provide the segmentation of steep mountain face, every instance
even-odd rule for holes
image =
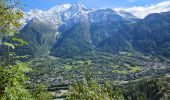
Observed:
[[[55,27],[53,25],[43,22],[42,22],[39,20],[35,18],[34,18],[30,21],[29,21],[27,25],[21,30],[19,36],[17,37],[22,37],[23,39],[24,40],[28,42],[28,47],[32,49],[31,50],[30,52],[31,52],[35,55],[47,54],[50,48],[51,48],[55,41],[57,34]]]
[[[123,16],[118,15],[117,12],[114,11],[110,9],[103,9],[99,10],[96,10],[96,11],[89,14],[89,19],[91,23],[90,31],[91,33],[91,38],[94,45],[97,46],[99,43],[108,38],[123,27],[124,27],[129,23],[131,23],[131,21],[122,17]]]
[[[89,25],[88,21],[83,21],[85,22],[80,22],[72,27],[72,28],[63,31],[60,37],[56,42],[53,47],[51,51],[51,55],[55,56],[64,57],[71,57],[84,55],[86,53],[93,51],[93,46],[91,42],[89,29]]]
[[[132,46],[132,36],[129,32],[131,31],[131,25],[130,27],[128,26],[126,27],[125,27],[122,29],[118,31],[114,34],[110,36],[110,37],[103,41],[98,44],[97,47],[98,51],[103,52],[111,53],[114,54],[118,54],[120,52],[127,51],[125,52],[130,52],[134,51],[133,47]]]
[[[169,18],[170,16],[170,12],[165,12],[167,13],[159,13],[151,14],[146,17],[142,20],[135,24],[127,27],[118,31],[115,35],[113,35],[106,40],[102,42],[101,43],[98,47],[99,48],[105,52],[116,53],[120,52],[121,51],[137,51],[150,54],[159,55],[169,57],[170,55],[170,51],[169,53],[170,47],[169,49],[170,41],[170,22]]]

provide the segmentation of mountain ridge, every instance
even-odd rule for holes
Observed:
[[[45,21],[49,23],[54,23],[52,24],[57,25],[62,24],[62,21],[64,21],[74,17],[76,15],[80,13],[85,14],[85,15],[91,12],[93,12],[97,10],[101,10],[99,9],[94,9],[88,8],[82,4],[76,3],[74,4],[69,4],[57,5],[53,7],[48,10],[44,11],[38,9],[32,10],[28,11],[30,12],[25,12],[25,15],[23,20],[22,18],[22,22],[26,24],[27,22],[33,18],[36,18],[42,21]],[[137,17],[133,15],[136,19]]]
[[[38,11],[40,15],[34,16],[36,15],[29,15],[33,16],[32,20],[26,19],[28,22],[21,30],[21,34],[25,32],[28,33],[32,30],[31,33],[31,37],[28,35],[27,39],[28,43],[36,43],[32,45],[34,45],[37,43],[39,48],[44,48],[45,44],[48,47],[47,50],[50,55],[60,57],[73,57],[92,52],[105,52],[113,54],[116,54],[120,52],[135,52],[148,53],[163,56],[169,56],[168,48],[166,51],[164,50],[169,44],[168,38],[169,34],[170,12],[156,13],[150,14],[143,19],[140,19],[128,12],[122,11],[124,10],[119,11],[115,11],[109,8],[105,9],[92,9],[88,8],[81,4],[75,4],[71,5],[69,4],[65,4],[56,6],[45,12]],[[37,23],[29,24],[30,22],[38,19]],[[47,39],[42,36],[49,37]],[[42,42],[38,42],[39,40],[44,41]],[[35,46],[30,45],[30,47],[34,47]],[[32,38],[35,38],[33,42]],[[53,42],[49,42],[50,39]],[[161,44],[165,44],[162,47]],[[52,33],[51,31],[50,27],[52,29]],[[41,36],[36,36],[38,35],[43,35]],[[37,37],[38,40],[34,37]],[[45,41],[47,43],[43,43]]]

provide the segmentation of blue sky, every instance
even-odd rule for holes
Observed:
[[[116,8],[121,7],[125,8],[130,7],[139,6],[154,5],[164,1],[170,1],[168,0],[21,0],[21,2],[24,6],[24,11],[29,11],[31,9],[35,9],[37,8],[42,10],[46,10],[56,5],[58,5],[66,3],[72,3],[70,4],[77,3],[81,3],[87,6],[87,7],[94,8]]]

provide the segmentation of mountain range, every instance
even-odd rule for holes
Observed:
[[[149,54],[168,57],[170,56],[170,12],[154,13],[149,15],[142,19],[138,18],[132,14],[123,10],[117,11],[109,8],[105,9],[94,9],[88,8],[81,4],[76,4],[70,4],[58,5],[46,11],[38,10],[32,10],[24,14],[24,18],[21,21],[24,23],[22,27],[18,36],[22,38],[28,42],[28,47],[32,49],[25,49],[24,53],[25,52],[29,52],[35,56],[46,54],[49,54],[53,56],[60,57],[72,57],[84,55],[89,54],[94,54],[97,52],[103,52],[113,54],[117,54],[121,52],[140,52],[145,54]]]

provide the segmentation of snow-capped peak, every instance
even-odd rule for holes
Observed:
[[[76,8],[82,10],[87,10],[88,8],[84,5],[80,3],[76,3],[72,5],[72,8]]]
[[[20,20],[25,24],[28,23],[31,19],[35,18],[39,20],[40,21],[51,24],[57,27],[66,22],[70,19],[74,19],[76,22],[78,19],[82,19],[85,18],[85,19],[89,17],[92,22],[94,21],[101,21],[101,19],[103,19],[107,20],[109,16],[110,17],[121,16],[126,19],[128,20],[132,20],[138,18],[136,17],[130,13],[126,12],[127,11],[119,10],[119,11],[107,8],[103,9],[90,9],[83,5],[84,4],[78,3],[74,3],[76,4],[69,4],[57,5],[53,7],[48,10],[45,11],[37,9],[33,10],[29,10],[31,11],[25,13],[24,19]]]
[[[64,22],[65,21],[76,16],[77,15],[87,14],[88,12],[88,8],[84,6],[85,5],[78,3],[74,3],[76,4],[69,4],[57,5],[53,7],[46,11],[38,10],[40,9],[30,10],[30,11],[25,13],[24,19],[22,19],[22,22],[26,24],[29,21],[34,18],[36,18],[43,22],[44,22],[56,25],[57,26]]]
[[[71,10],[82,11],[87,10],[87,7],[82,4],[78,3],[74,3],[76,4],[69,4],[57,5],[53,7],[46,11],[46,13],[51,14],[62,13],[67,12]]]
[[[65,4],[61,5],[57,5],[53,7],[46,12],[51,13],[56,13],[65,11],[69,9],[69,7],[70,9],[72,5],[70,4]]]

